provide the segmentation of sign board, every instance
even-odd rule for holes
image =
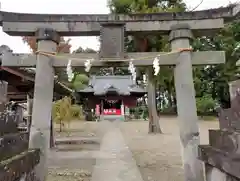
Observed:
[[[116,24],[102,24],[100,36],[100,40],[101,44],[100,45],[100,59],[123,59],[125,56],[125,38],[124,34],[125,30],[124,24],[118,24],[114,23]]]

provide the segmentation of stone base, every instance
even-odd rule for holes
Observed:
[[[125,121],[125,116],[121,115],[100,115],[100,122],[102,120],[117,121]]]
[[[206,167],[206,172],[208,172],[208,168],[214,167],[220,170],[227,175],[231,175],[232,177],[236,177],[240,181],[240,164],[239,159],[240,161],[240,155],[232,154],[233,155],[228,154],[225,152],[208,145],[203,145],[199,146],[199,157],[205,164],[209,166],[210,167]]]
[[[240,160],[239,143],[240,133],[236,132],[227,131],[219,130],[209,130],[209,141],[210,145],[200,145],[198,150],[199,154],[199,159],[203,161],[205,164],[205,168],[207,181],[217,181],[215,180],[224,181],[240,181]],[[221,180],[217,179],[218,178],[220,178],[221,176]]]

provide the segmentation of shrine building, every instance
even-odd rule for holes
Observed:
[[[132,78],[132,76],[115,76],[91,76],[88,87],[84,89],[77,91],[77,93],[81,100],[90,108],[95,110],[96,116],[100,116],[100,120],[105,119],[116,119],[125,120],[125,116],[129,109],[127,108],[135,107],[137,103],[137,99],[145,95],[146,94],[146,90],[137,85],[135,81]]]

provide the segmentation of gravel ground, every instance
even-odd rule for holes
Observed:
[[[164,134],[159,135],[148,135],[148,121],[139,121],[121,122],[119,125],[124,138],[127,145],[130,149],[140,170],[142,177],[144,181],[183,181],[183,171],[181,161],[181,152],[180,145],[177,122],[177,118],[173,117],[164,117],[159,120]],[[66,148],[70,148],[70,150],[64,149],[62,144],[60,150],[55,149],[50,152],[49,167],[49,174],[48,181],[86,181],[91,180],[91,173],[96,162],[96,159],[105,159],[104,155],[99,154],[99,144],[92,145],[85,143],[87,144],[78,145],[73,149],[74,145],[66,145]],[[55,134],[57,139],[65,137],[79,139],[88,137],[89,140],[98,138],[101,139],[101,135],[98,130],[99,123],[75,121],[70,126],[71,131],[68,133]],[[218,129],[218,121],[199,121],[201,144],[208,144],[208,129]]]

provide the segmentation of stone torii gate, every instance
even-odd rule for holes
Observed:
[[[175,69],[174,73],[177,98],[177,103],[181,145],[183,149],[183,160],[185,181],[200,181],[204,180],[201,162],[197,158],[197,153],[199,142],[199,129],[197,123],[198,119],[196,109],[195,94],[192,73],[192,65],[203,65],[225,63],[225,57],[224,52],[197,52],[187,51],[191,48],[189,41],[192,37],[192,33],[198,35],[205,35],[210,32],[211,33],[224,27],[224,21],[229,21],[239,16],[239,6],[231,6],[231,7],[195,12],[143,14],[119,15],[114,14],[106,15],[65,15],[33,14],[25,14],[6,12],[0,12],[0,18],[3,31],[12,36],[36,36],[38,45],[38,54],[34,55],[14,54],[9,52],[2,55],[2,66],[15,67],[36,67],[34,99],[29,148],[40,148],[42,153],[40,163],[36,169],[37,178],[41,181],[44,181],[47,173],[46,161],[50,138],[50,125],[53,94],[54,72],[54,68],[67,66],[67,59],[73,59],[72,66],[77,67],[84,67],[85,60],[90,59],[94,59],[91,63],[93,67],[101,67],[113,65],[124,66],[131,60],[136,67],[147,66],[152,66],[154,57],[159,57],[159,65],[175,65]],[[124,36],[129,35],[133,35],[136,33],[144,33],[153,34],[158,33],[170,35],[171,47],[174,53],[166,54],[160,52],[142,53],[125,53],[124,49]],[[55,55],[56,49],[60,36],[97,36],[101,34],[101,48],[99,54],[79,54],[73,55],[69,54]]]

